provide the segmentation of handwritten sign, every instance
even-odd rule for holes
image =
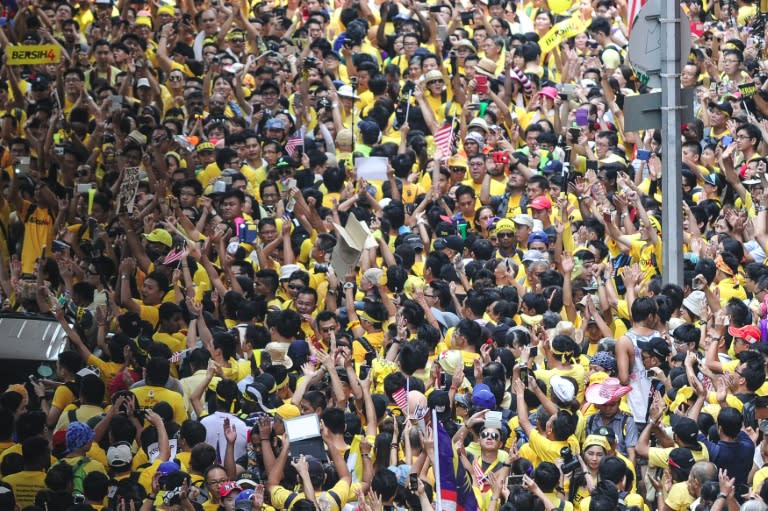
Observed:
[[[124,170],[124,176],[117,199],[118,209],[119,212],[123,207],[130,214],[132,214],[135,202],[135,196],[138,189],[140,171],[139,167],[129,167]]]
[[[14,45],[6,47],[6,63],[9,65],[25,65],[48,64],[60,63],[61,59],[61,49],[58,45],[52,44],[44,45]]]
[[[543,55],[549,52],[561,44],[563,40],[573,37],[584,32],[591,23],[591,19],[587,22],[581,17],[581,13],[578,12],[571,17],[558,23],[547,32],[539,42],[540,47]]]

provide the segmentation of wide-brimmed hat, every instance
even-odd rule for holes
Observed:
[[[482,58],[475,67],[476,73],[490,78],[497,78],[496,70],[497,66],[495,62],[490,59],[486,58]]]
[[[623,396],[630,392],[632,386],[626,386],[621,384],[618,378],[607,378],[604,382],[591,385],[587,388],[585,394],[587,402],[597,405],[605,404],[617,401]]]

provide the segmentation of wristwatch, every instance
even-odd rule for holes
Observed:
[[[354,283],[350,282],[345,282],[343,286],[344,289],[353,289],[354,287]]]

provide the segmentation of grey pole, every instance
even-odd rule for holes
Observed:
[[[680,55],[681,21],[680,3],[676,0],[661,0],[662,53],[661,72],[661,108],[663,151],[662,160],[662,197],[663,282],[683,285],[683,258],[682,250],[683,234],[681,202],[682,198],[681,163],[681,86],[680,81],[681,59],[688,57]]]

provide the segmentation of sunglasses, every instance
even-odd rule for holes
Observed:
[[[169,77],[169,81],[174,82],[178,82],[182,81],[183,78],[182,75],[170,75]]]
[[[501,435],[497,432],[487,431],[482,431],[480,435],[481,439],[487,439],[489,438],[493,440],[499,440]]]
[[[509,232],[500,232],[502,233],[497,233],[497,237],[500,238],[509,238],[513,237],[513,233]]]

